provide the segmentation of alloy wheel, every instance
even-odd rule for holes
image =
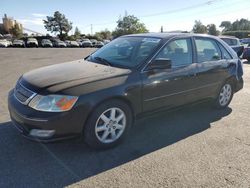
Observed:
[[[96,136],[100,142],[105,143],[111,143],[116,141],[123,133],[125,129],[126,125],[126,116],[124,112],[119,108],[109,108],[100,115],[96,122],[95,127],[95,132]]]
[[[231,98],[232,94],[232,88],[230,84],[226,84],[222,87],[219,97],[219,102],[221,106],[226,106],[229,102]]]

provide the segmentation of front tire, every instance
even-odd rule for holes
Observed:
[[[97,149],[105,149],[113,147],[122,142],[122,141],[126,136],[132,124],[132,115],[131,108],[125,103],[119,100],[110,100],[103,103],[96,107],[88,119],[84,129],[84,139],[87,144],[91,147]]]
[[[233,84],[231,82],[227,81],[228,82],[225,82],[222,86],[216,99],[215,104],[216,108],[221,109],[228,107],[228,106],[230,103],[233,97],[234,92],[233,89]]]

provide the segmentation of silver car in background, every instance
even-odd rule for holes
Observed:
[[[41,46],[44,47],[53,47],[53,46],[52,42],[48,39],[43,39],[41,42]]]

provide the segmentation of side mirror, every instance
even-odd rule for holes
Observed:
[[[165,69],[169,69],[171,68],[171,64],[172,64],[170,59],[160,58],[158,59],[156,59],[152,61],[148,67],[148,70],[154,70]]]

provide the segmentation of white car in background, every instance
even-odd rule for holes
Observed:
[[[8,47],[11,47],[13,45],[12,41],[8,40],[7,39],[8,44]]]
[[[70,47],[79,47],[80,46],[78,42],[76,41],[70,41]]]
[[[108,44],[109,42],[110,44],[110,40],[103,40],[104,45]]]
[[[66,47],[71,47],[70,41],[69,40],[65,40],[64,42],[66,45]]]
[[[10,45],[9,41],[8,41],[5,39],[0,39],[0,47],[5,47],[6,48]]]
[[[67,47],[71,47],[71,48],[75,47],[79,47],[79,43],[76,41],[72,41],[66,40],[65,42],[67,46]]]
[[[28,38],[26,44],[27,47],[38,47],[38,43],[37,39],[33,38]]]
[[[12,44],[13,47],[25,47],[25,44],[23,40],[19,40],[15,39]]]

